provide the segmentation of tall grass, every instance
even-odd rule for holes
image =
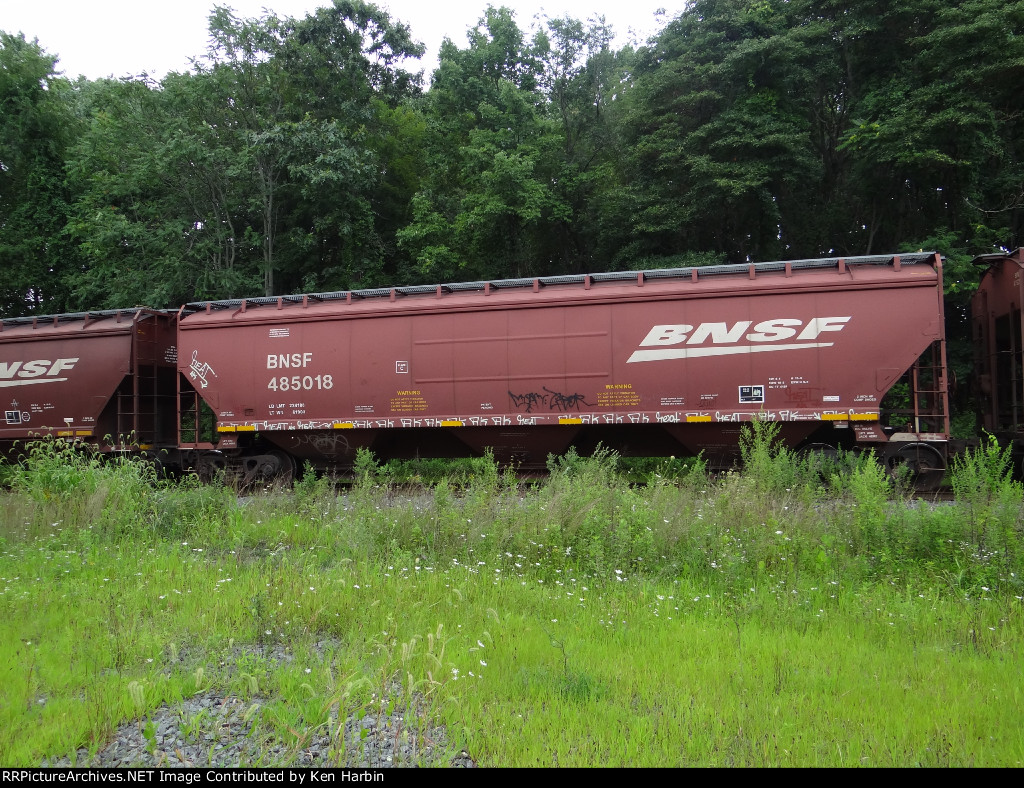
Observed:
[[[407,710],[408,735],[417,740],[444,723],[454,751],[463,748],[484,765],[1018,765],[1024,761],[1024,697],[1016,676],[1024,653],[1020,486],[1008,476],[1005,451],[990,443],[951,470],[957,500],[946,505],[907,501],[872,457],[844,458],[831,467],[781,448],[770,426],[751,428],[744,440],[747,469],[711,478],[700,462],[663,473],[648,468],[646,486],[630,485],[617,455],[552,458],[547,481],[524,486],[485,457],[426,486],[363,454],[357,483],[345,489],[309,473],[291,490],[237,498],[221,488],[158,480],[146,466],[130,461],[103,461],[57,442],[34,447],[23,463],[11,468],[0,521],[0,665],[0,763],[28,766],[82,747],[95,752],[123,720],[140,722],[156,708],[207,690],[246,700],[259,735],[295,756],[308,734],[396,706]],[[334,764],[355,757],[335,734]],[[276,762],[265,750],[253,762]]]

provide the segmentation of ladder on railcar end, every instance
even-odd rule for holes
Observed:
[[[187,379],[179,372],[177,376],[177,424],[178,446],[182,449],[212,449],[216,439],[216,418],[214,413]]]
[[[902,379],[908,387],[906,406],[888,409],[891,421],[896,421],[902,431],[920,434],[940,435],[948,439],[950,428],[948,379],[945,344],[944,340],[936,340],[915,362]]]
[[[948,387],[948,374],[946,366],[946,353],[944,341],[940,340],[933,343],[930,347],[915,363],[911,371],[911,397],[913,405],[913,424],[917,433],[934,433],[949,437],[950,425]]]
[[[1024,365],[1022,365],[1022,353],[1024,349],[1022,339],[1022,311],[1012,306],[1010,313],[996,317],[994,321],[994,356],[992,364],[994,368],[994,399],[993,414],[996,429],[1018,432],[1024,425]]]
[[[158,372],[159,327],[153,317],[149,315],[148,325],[142,321],[148,316],[140,310],[132,317],[132,336],[129,386],[119,388],[117,395],[117,406],[116,435],[111,436],[115,449],[150,448],[157,441],[157,421],[160,411]]]

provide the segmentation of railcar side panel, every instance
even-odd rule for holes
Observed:
[[[239,445],[256,435],[297,457],[328,462],[348,462],[357,447],[370,446],[389,456],[447,456],[493,448],[497,458],[541,465],[548,452],[601,441],[638,454],[706,451],[720,456],[735,454],[740,422],[759,419],[781,422],[786,440],[794,446],[826,430],[866,443],[889,440],[878,421],[883,396],[932,344],[943,339],[941,268],[936,255],[905,258],[808,261],[808,265],[762,264],[708,272],[700,269],[559,279],[486,283],[327,296],[199,304],[180,320],[181,367],[214,409],[227,446]],[[944,398],[945,368],[935,378]],[[920,428],[908,423],[906,433],[916,440]],[[927,439],[943,440],[948,430],[940,429]]]

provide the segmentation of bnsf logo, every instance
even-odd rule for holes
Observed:
[[[0,387],[9,387],[66,381],[67,377],[59,377],[60,373],[73,369],[79,358],[62,358],[54,360],[43,359],[30,361],[0,362]]]
[[[722,322],[705,322],[695,327],[691,325],[655,325],[639,346],[657,349],[637,350],[632,354],[627,363],[802,349],[831,347],[833,342],[816,342],[822,333],[842,331],[851,316],[838,317],[818,317],[805,321],[797,319],[773,319],[760,322],[754,325],[752,321],[740,321],[732,325]],[[738,344],[744,340],[751,344]],[[705,346],[709,339],[712,346]]]

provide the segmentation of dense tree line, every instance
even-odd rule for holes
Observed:
[[[188,71],[160,79],[70,80],[57,71],[57,56],[18,32],[0,32],[0,314],[7,316],[133,305],[172,306],[195,299],[470,279],[934,248],[948,256],[947,290],[961,301],[977,276],[966,263],[976,254],[1023,244],[1024,157],[1024,0],[695,0],[643,47],[617,49],[603,20],[553,19],[526,31],[508,8],[487,7],[462,44],[446,39],[430,83],[409,64],[424,51],[412,30],[364,0],[336,0],[301,20],[274,15],[242,20],[226,6],[212,9],[209,48]]]

